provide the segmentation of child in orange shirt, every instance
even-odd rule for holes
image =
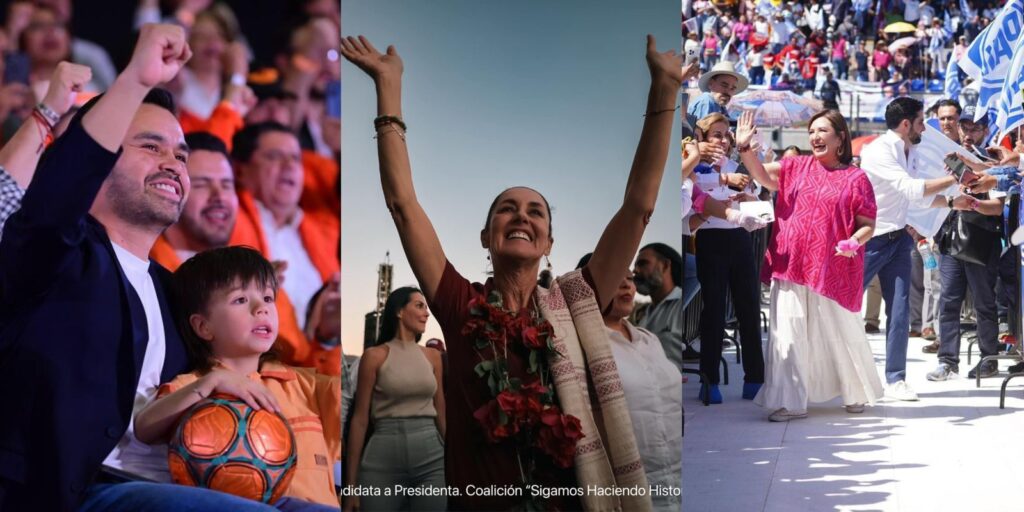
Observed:
[[[173,275],[180,308],[177,320],[196,371],[179,376],[161,387],[158,398],[135,417],[136,436],[143,442],[154,444],[166,442],[182,414],[199,401],[216,392],[237,396],[255,409],[268,409],[282,413],[295,435],[297,453],[295,474],[284,498],[273,505],[282,510],[297,511],[339,511],[332,466],[340,461],[340,378],[318,374],[312,369],[292,368],[274,361],[269,351],[278,334],[278,317],[274,302],[278,286],[273,266],[255,250],[244,247],[225,247],[201,253],[186,261]]]

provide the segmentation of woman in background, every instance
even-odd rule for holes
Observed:
[[[438,350],[417,345],[429,317],[426,300],[418,289],[404,286],[391,293],[381,315],[381,326],[376,345],[366,350],[360,360],[352,420],[347,441],[346,484],[392,489],[398,485],[405,487],[445,487],[444,451],[445,423],[445,404],[442,381],[442,360]],[[446,496],[406,496],[400,493],[389,496],[346,496],[343,510],[384,511],[445,511],[447,504]],[[372,421],[373,432],[367,441],[366,434]]]

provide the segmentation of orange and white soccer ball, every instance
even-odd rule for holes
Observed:
[[[218,394],[199,402],[183,415],[169,444],[169,463],[172,480],[178,484],[203,487],[266,503],[274,503],[286,492],[294,473],[296,458],[296,445],[293,433],[284,418],[279,414],[265,410],[254,410],[238,398]]]

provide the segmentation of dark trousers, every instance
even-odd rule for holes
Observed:
[[[998,255],[994,254],[989,265],[981,265],[963,262],[952,257],[941,257],[940,269],[942,280],[942,292],[939,303],[940,319],[940,347],[938,353],[939,362],[949,365],[958,372],[960,345],[960,321],[962,304],[969,287],[972,296],[977,324],[978,343],[983,357],[997,354],[998,325],[995,292],[997,271]]]
[[[749,71],[751,84],[756,85],[763,85],[764,81],[765,71],[763,66],[752,66]]]
[[[833,65],[835,69],[834,78],[843,80],[848,79],[848,62],[846,58],[837,58],[832,61]]]
[[[909,295],[911,276],[911,251],[913,251],[913,239],[904,229],[877,236],[868,241],[865,247],[865,260],[864,287],[867,288],[873,278],[878,275],[886,310],[886,362],[885,369],[887,385],[905,380],[909,325]]]
[[[1016,263],[1015,258],[1015,252],[1012,248],[1000,256],[999,260],[997,294],[996,296],[999,320],[1002,322],[1009,322],[1009,312],[1017,310],[1017,301],[1019,284],[1016,278],[1015,267]]]
[[[697,275],[703,295],[704,307],[701,314],[700,331],[701,338],[700,369],[707,377],[710,384],[719,384],[719,369],[726,318],[727,290],[731,291],[732,300],[739,327],[739,339],[742,349],[742,362],[744,370],[744,381],[748,383],[764,383],[764,361],[760,334],[759,293],[759,280],[755,272],[755,258],[751,236],[744,229],[702,229],[696,237]]]

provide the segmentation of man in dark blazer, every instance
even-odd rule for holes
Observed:
[[[131,61],[106,94],[85,106],[42,161],[22,201],[21,209],[8,220],[0,246],[0,437],[0,510],[268,510],[263,505],[203,489],[144,482],[114,484],[98,474],[104,460],[117,459],[130,436],[133,412],[153,390],[148,388],[188,371],[184,346],[176,330],[167,293],[167,271],[147,259],[151,246],[162,231],[177,220],[188,194],[187,148],[168,93],[152,88],[173,78],[191,55],[183,29],[172,25],[147,25],[142,29]]]

